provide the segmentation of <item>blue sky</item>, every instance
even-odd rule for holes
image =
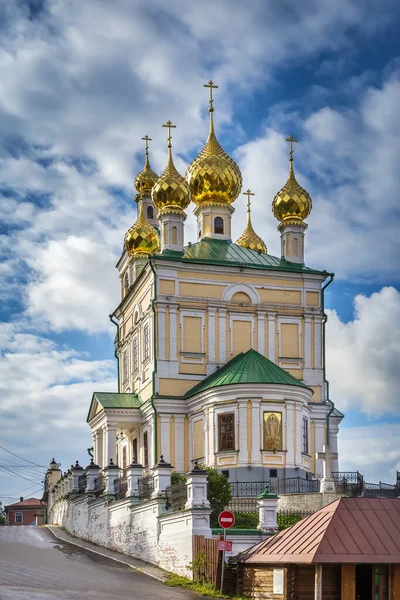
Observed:
[[[295,166],[299,181],[314,198],[306,241],[306,264],[335,272],[335,282],[328,290],[327,365],[333,401],[347,415],[341,430],[341,469],[362,471],[370,481],[393,481],[396,469],[400,470],[399,372],[400,340],[398,157],[400,86],[399,10],[395,1],[353,0],[292,0],[210,1],[115,0],[111,4],[97,0],[9,1],[0,10],[0,232],[1,364],[0,445],[43,466],[54,456],[66,469],[76,458],[85,463],[91,439],[85,421],[92,391],[116,389],[112,328],[107,317],[118,302],[119,286],[116,265],[125,232],[134,221],[133,178],[143,165],[142,135],[151,135],[151,166],[160,174],[166,163],[165,131],[160,127],[168,118],[178,125],[173,139],[176,166],[182,173],[203,144],[207,133],[207,92],[202,85],[211,78],[220,86],[215,95],[215,118],[219,140],[241,167],[245,187],[254,190],[254,221],[271,254],[279,255],[279,237],[271,211],[271,200],[287,179],[288,149],[284,139],[291,132],[300,142],[295,149]],[[14,474],[0,474],[0,493],[6,502],[29,484],[17,474],[23,472],[39,484],[41,471],[15,468],[22,461],[0,449],[0,465],[14,464]],[[244,226],[245,197],[236,201],[232,235],[239,236]],[[195,240],[194,219],[189,210],[185,240]]]

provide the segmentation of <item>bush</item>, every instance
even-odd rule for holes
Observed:
[[[232,529],[256,529],[259,521],[258,513],[254,512],[234,512],[235,516],[235,523]]]
[[[206,469],[208,474],[207,477],[207,497],[210,503],[210,506],[213,512],[210,519],[211,527],[218,527],[218,514],[223,511],[229,503],[232,496],[229,481],[224,474],[218,472],[210,467]]]
[[[186,476],[178,472],[174,471],[171,474],[171,484],[180,483],[186,483]]]

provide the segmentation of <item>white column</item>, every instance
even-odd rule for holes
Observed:
[[[108,467],[111,459],[113,460],[115,464],[117,463],[116,448],[116,434],[117,428],[116,424],[107,424],[105,432],[105,454],[104,454],[106,461],[104,467]]]
[[[160,414],[160,432],[161,446],[160,455],[163,455],[165,461],[168,463],[170,462],[170,414]]]
[[[286,466],[289,468],[295,468],[295,456],[294,441],[295,429],[294,418],[295,406],[294,402],[290,402],[286,401],[286,439],[284,443],[284,447],[286,450]]]
[[[314,322],[314,349],[315,355],[314,353],[315,368],[322,368],[321,359],[322,335],[322,317],[315,317]]]
[[[215,427],[214,423],[215,417],[215,408],[216,407],[212,406],[208,408],[207,420],[208,418],[208,424],[207,428],[206,435],[208,435],[208,456],[206,462],[207,466],[215,466],[215,450],[216,452],[215,443]]]
[[[227,311],[224,309],[218,309],[219,325],[219,362],[225,365],[226,361],[226,315]]]
[[[98,463],[99,457],[99,447],[98,449],[99,441],[99,434],[98,430],[92,432],[93,446],[93,455],[94,461],[96,464],[100,464]]]
[[[258,333],[258,352],[264,356],[265,348],[265,312],[258,311],[257,313]]]
[[[213,308],[209,308],[208,313],[208,362],[213,364],[216,360],[216,356],[215,354],[216,344],[215,321],[216,310]]]
[[[101,429],[102,435],[102,458],[101,465],[103,469],[107,466],[107,462],[106,433],[106,425],[103,425]]]
[[[238,430],[239,432],[238,441],[236,445],[239,450],[239,465],[248,465],[247,434],[247,404],[248,400],[246,399],[244,400],[238,400]]]
[[[330,421],[330,448],[333,455],[338,455],[338,442],[337,438],[339,430],[339,425],[331,420]],[[332,472],[339,472],[339,462],[337,457],[335,458],[333,457],[331,461],[331,466]]]
[[[165,306],[163,305],[157,304],[158,320],[158,327],[157,331],[158,339],[157,355],[159,360],[165,360],[166,358],[165,346],[166,342],[165,335],[166,328],[165,317]]]
[[[251,400],[252,406],[251,408],[252,412],[252,447],[251,460],[252,464],[261,464],[261,455],[260,451],[262,447],[262,437],[261,432],[263,424],[263,414],[260,415],[260,400]]]
[[[323,447],[325,443],[325,420],[315,420],[315,450],[317,453],[323,451]],[[322,477],[324,468],[322,459],[316,459],[316,476]]]
[[[177,305],[169,305],[170,327],[170,360],[177,360]]]
[[[184,437],[184,420],[185,416],[180,414],[175,414],[175,462],[174,469],[179,472],[184,472],[184,453],[183,449]]]
[[[302,435],[303,419],[301,407],[299,404],[295,404],[296,416],[296,451],[295,462],[298,467],[302,466]]]
[[[271,361],[275,362],[275,319],[276,313],[268,313],[268,357]]]
[[[306,314],[305,318],[304,341],[304,350],[305,354],[304,359],[304,367],[307,369],[311,368],[311,321],[312,317]]]

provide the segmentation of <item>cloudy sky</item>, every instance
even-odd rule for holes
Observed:
[[[118,303],[119,285],[115,262],[120,254],[124,234],[135,219],[133,178],[143,165],[142,135],[152,136],[151,166],[160,173],[167,162],[164,122],[169,119],[178,125],[173,139],[176,165],[182,173],[203,144],[207,133],[207,92],[202,85],[211,78],[217,83],[215,119],[219,141],[241,166],[245,186],[254,190],[254,220],[272,255],[279,255],[279,236],[271,211],[271,199],[287,178],[288,148],[283,139],[291,132],[301,143],[296,145],[295,165],[299,181],[309,190],[314,200],[306,241],[306,264],[336,273],[327,297],[329,320],[327,331],[327,363],[333,401],[347,415],[341,430],[341,469],[362,471],[369,481],[394,482],[396,468],[400,470],[400,355],[399,230],[400,46],[398,35],[400,13],[395,0],[250,0],[245,3],[239,0],[112,0],[8,0],[0,6],[0,235],[1,361],[0,446],[39,465],[46,465],[53,456],[67,468],[75,458],[86,464],[91,440],[85,420],[92,391],[117,389],[109,314]],[[0,448],[0,502],[37,492],[43,469],[24,462]],[[236,200],[233,234],[238,237],[244,226],[245,198]],[[194,218],[190,214],[185,240],[195,241]]]

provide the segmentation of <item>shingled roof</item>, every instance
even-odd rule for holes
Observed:
[[[273,537],[254,546],[239,557],[239,562],[264,564],[291,563],[301,564],[324,563],[363,563],[386,564],[400,563],[400,499],[372,498],[342,498],[335,501]]]

